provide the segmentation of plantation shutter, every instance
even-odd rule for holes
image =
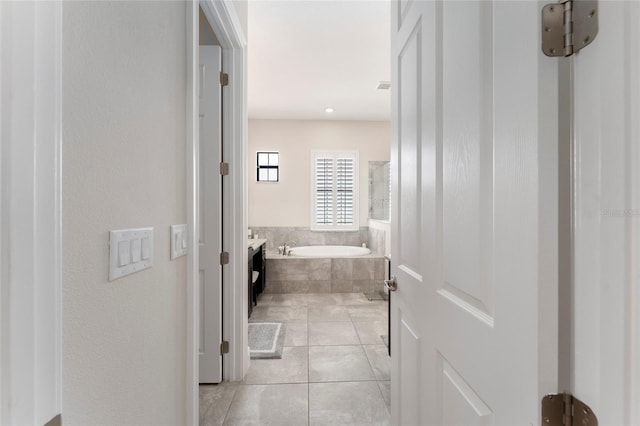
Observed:
[[[333,167],[333,158],[317,158],[315,166],[316,171],[315,210],[315,220],[317,224],[326,225],[331,225],[333,222],[333,182],[334,178]]]
[[[352,225],[354,218],[354,160],[351,158],[337,158],[336,191],[336,208],[337,224],[346,225]]]
[[[314,152],[312,158],[313,169],[312,173],[312,229],[321,230],[358,230],[357,215],[357,151],[338,151],[336,152]]]

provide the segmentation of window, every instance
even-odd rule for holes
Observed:
[[[312,151],[312,207],[311,230],[358,230],[358,151]]]
[[[257,152],[257,182],[279,182],[279,152]]]

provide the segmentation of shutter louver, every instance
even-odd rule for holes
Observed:
[[[316,158],[316,203],[315,216],[317,224],[328,225],[333,224],[333,160],[330,158]]]
[[[337,158],[336,194],[337,202],[336,211],[337,223],[341,225],[348,225],[353,224],[354,200],[354,161],[350,158]]]

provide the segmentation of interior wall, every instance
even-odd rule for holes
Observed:
[[[63,287],[63,415],[65,424],[186,424],[186,257],[169,261],[169,226],[186,222],[185,195],[186,3],[179,1],[137,2],[65,2],[63,43]],[[147,226],[154,227],[154,267],[108,283],[108,230]]]
[[[248,204],[249,218],[249,226],[286,226],[309,227],[311,208],[311,149],[339,149],[359,151],[359,226],[367,226],[368,206],[368,161],[382,161],[390,159],[390,123],[373,121],[267,120],[249,120],[248,142],[249,200]],[[280,151],[280,181],[276,183],[256,183],[256,151]]]
[[[240,22],[241,27],[244,33],[245,39],[248,39],[248,0],[233,0],[229,2],[233,5]]]

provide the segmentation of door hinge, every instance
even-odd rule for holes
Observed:
[[[570,394],[564,393],[563,394],[547,395],[542,399],[542,426],[597,426],[598,422],[597,417],[589,407],[581,401]]]
[[[229,342],[227,341],[222,341],[220,345],[220,355],[226,354],[229,353]]]
[[[229,83],[229,76],[227,73],[221,72],[220,73],[220,82],[221,86],[227,86]]]
[[[227,252],[221,252],[220,255],[220,263],[221,265],[225,265],[229,263],[229,253]]]
[[[224,176],[229,175],[229,163],[223,162],[221,162],[220,165],[220,174]]]
[[[542,10],[542,50],[545,55],[552,57],[566,57],[574,54],[591,43],[598,33],[597,0],[569,0],[560,3],[546,4]]]

